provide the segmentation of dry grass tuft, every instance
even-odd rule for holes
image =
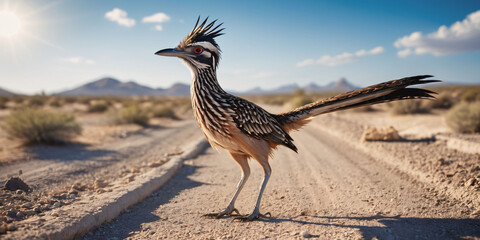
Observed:
[[[480,89],[478,88],[474,88],[467,90],[464,94],[463,92],[462,99],[463,101],[470,102],[480,101]]]
[[[390,113],[394,115],[416,114],[421,113],[429,113],[431,110],[431,106],[426,105],[424,101],[420,100],[400,100],[402,101],[397,101],[389,103],[390,109]]]
[[[446,115],[446,122],[449,127],[456,132],[463,133],[476,133],[480,132],[480,100],[472,103],[466,102],[462,102],[458,104],[449,110]]]
[[[159,105],[151,107],[150,111],[153,117],[158,118],[166,118],[175,119],[173,120],[180,119],[176,116],[175,112],[172,107],[164,105]]]
[[[0,109],[5,109],[7,108],[7,104],[9,100],[8,98],[4,97],[0,97]]]
[[[89,104],[87,111],[91,113],[101,113],[107,111],[109,108],[109,104],[107,102],[103,101],[99,101],[94,103],[90,105]]]
[[[113,116],[114,120],[117,124],[130,124],[130,123],[139,125],[144,127],[148,125],[150,117],[147,111],[143,108],[137,103],[132,103],[127,106],[117,111],[113,112]]]
[[[22,108],[24,109],[17,110],[11,113],[5,120],[4,126],[6,131],[11,137],[19,139],[26,143],[44,143],[48,144],[57,143],[62,143],[70,140],[72,137],[81,133],[81,127],[75,120],[73,115],[65,113],[57,113],[44,110],[29,108]]]

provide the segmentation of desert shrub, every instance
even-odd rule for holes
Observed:
[[[390,108],[390,112],[395,115],[413,114],[422,113],[427,113],[431,111],[431,108],[422,103],[422,100],[400,100],[402,101],[397,101],[389,103]]]
[[[153,106],[150,110],[151,113],[153,117],[159,118],[163,118],[178,119],[178,118],[175,113],[175,112],[172,107],[161,105],[156,105],[158,106]]]
[[[104,112],[109,109],[109,104],[106,102],[100,101],[88,106],[88,110],[87,111],[91,113],[99,113]]]
[[[305,91],[301,89],[297,89],[293,94],[293,96],[289,101],[291,105],[295,108],[308,104],[313,102],[313,99],[310,97],[306,95]]]
[[[10,98],[12,99],[11,100],[15,103],[20,104],[24,102],[25,98],[26,97],[20,96],[14,96]]]
[[[89,105],[91,100],[93,100],[89,97],[77,97],[79,98],[75,101],[81,104],[88,105]]]
[[[113,113],[115,122],[119,124],[126,124],[131,123],[136,124],[142,126],[147,126],[150,118],[148,112],[137,104],[133,103]]]
[[[442,91],[437,95],[435,100],[424,100],[423,105],[426,107],[432,108],[447,109],[451,108],[454,105],[459,101],[458,97],[454,97],[452,93],[448,91]]]
[[[69,104],[74,103],[77,101],[76,97],[68,96],[67,97],[63,97],[64,102]]]
[[[51,99],[49,103],[50,106],[53,107],[61,107],[63,104],[63,102],[59,99],[55,97]]]
[[[446,122],[449,127],[456,132],[463,133],[471,133],[480,132],[480,101],[475,102],[471,103],[466,102],[462,102],[456,105],[447,112],[446,117]]]
[[[31,96],[31,97],[27,99],[26,105],[29,107],[39,107],[44,106],[47,101],[48,101],[48,97],[47,97],[43,95],[34,95],[36,96]]]
[[[290,104],[295,108],[308,104],[313,102],[312,98],[311,98],[307,96],[295,96],[290,100]]]
[[[480,89],[478,88],[468,89],[464,94],[463,92],[462,99],[464,101],[471,102],[480,101]]]
[[[81,133],[81,127],[75,120],[74,116],[70,114],[51,112],[44,110],[29,108],[26,108],[18,110],[11,113],[5,120],[4,126],[6,131],[11,137],[19,139],[27,143],[56,143],[68,141],[72,137]]]
[[[0,109],[4,109],[7,108],[8,98],[4,97],[0,97]]]

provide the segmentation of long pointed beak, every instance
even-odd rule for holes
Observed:
[[[164,49],[156,52],[155,54],[157,55],[164,56],[181,57],[187,54],[186,52],[176,49],[170,48],[168,49]]]

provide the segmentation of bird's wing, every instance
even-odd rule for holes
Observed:
[[[293,139],[286,133],[276,119],[272,115],[262,108],[255,104],[243,99],[235,97],[230,99],[230,108],[233,110],[231,116],[237,127],[242,132],[247,135],[258,139],[262,139],[286,146],[295,151],[297,151],[296,146],[292,143]]]

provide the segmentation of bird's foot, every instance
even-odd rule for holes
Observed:
[[[262,218],[270,218],[272,213],[268,212],[264,214],[260,214],[260,212],[256,211],[255,210],[252,214],[248,215],[241,216],[237,217],[234,218],[234,221],[237,221],[244,222],[256,220]]]
[[[203,217],[209,218],[213,218],[217,219],[223,217],[223,216],[227,216],[240,215],[239,211],[235,208],[231,208],[231,209],[228,208],[218,213],[212,213],[203,215]]]

